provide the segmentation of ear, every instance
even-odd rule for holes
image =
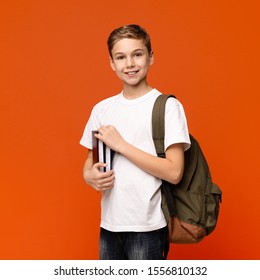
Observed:
[[[150,64],[151,66],[154,62],[154,56],[153,51],[151,51],[149,57],[150,55]]]
[[[115,67],[113,59],[112,59],[110,55],[110,65],[113,71],[115,71]]]

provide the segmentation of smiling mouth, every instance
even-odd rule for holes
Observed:
[[[139,72],[138,70],[136,71],[131,71],[124,73],[129,76],[133,76]]]

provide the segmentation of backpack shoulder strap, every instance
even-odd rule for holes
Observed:
[[[165,128],[165,106],[168,99],[172,97],[177,98],[174,96],[169,94],[167,95],[162,94],[158,96],[154,104],[152,115],[152,129],[153,139],[156,150],[158,157],[164,158],[166,157],[165,152],[164,142]],[[162,186],[161,186],[166,199],[166,201],[170,215],[175,215],[176,213],[175,207],[173,203],[171,192],[171,185],[169,182],[162,180]]]
[[[165,108],[168,98],[172,97],[176,97],[172,95],[165,95],[163,94],[158,96],[154,104],[153,110],[152,113],[152,134],[154,143],[158,157],[162,157],[165,158],[164,138],[165,132]],[[167,205],[169,209],[169,213],[174,214],[172,213],[176,214],[175,207],[174,207],[171,195],[170,188],[170,183],[166,182],[167,181],[162,181],[162,190],[165,195]],[[165,244],[164,251],[164,256],[166,260],[168,255],[170,244],[168,240]]]
[[[165,106],[167,101],[169,97],[177,98],[173,95],[167,94],[163,94],[158,96],[154,104],[152,115],[152,133],[157,155],[160,157],[165,157],[164,141],[165,129]]]

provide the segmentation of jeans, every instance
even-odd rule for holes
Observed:
[[[100,259],[103,260],[161,260],[165,259],[163,254],[164,252],[165,245],[167,241],[167,227],[161,229],[153,231],[147,232],[112,232],[101,228],[100,233]]]

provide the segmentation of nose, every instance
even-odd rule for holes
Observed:
[[[128,57],[126,60],[126,67],[130,68],[128,67],[134,67],[135,66],[134,59],[132,57]]]

